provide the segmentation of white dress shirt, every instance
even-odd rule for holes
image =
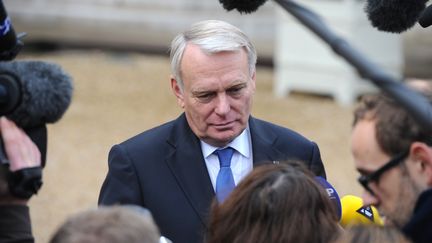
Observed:
[[[237,185],[253,168],[252,147],[249,128],[247,127],[243,132],[225,147],[231,147],[235,149],[233,156],[231,160],[231,169],[233,174],[235,185]],[[216,188],[216,179],[219,172],[220,168],[219,160],[217,155],[213,153],[216,150],[221,148],[213,146],[201,141],[201,146],[203,154],[206,164],[209,175],[214,189]]]

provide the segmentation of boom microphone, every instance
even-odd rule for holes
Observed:
[[[241,13],[245,13],[247,14],[255,11],[262,5],[267,1],[265,0],[220,0],[218,1],[222,4],[223,8],[229,11],[236,9]]]
[[[367,3],[365,7],[365,11],[372,25],[381,31],[396,33],[400,33],[414,26],[418,19],[422,11],[425,9],[427,0],[367,0]]]
[[[0,115],[6,115],[9,119],[14,121],[20,127],[27,128],[49,123],[53,123],[60,119],[68,107],[71,101],[73,88],[71,81],[71,77],[67,74],[57,65],[39,61],[15,61],[13,62],[0,62]]]
[[[382,225],[384,224],[382,219],[378,213],[378,210],[373,206],[363,206],[363,200],[359,197],[351,195],[346,195],[341,199],[342,209],[342,214],[341,218],[340,223],[343,227],[350,225],[358,224],[369,225],[371,224]]]
[[[432,107],[427,99],[421,95],[408,88],[397,79],[392,76],[381,69],[374,63],[370,61],[361,53],[352,47],[348,42],[338,35],[328,27],[319,15],[295,2],[288,0],[273,0],[276,2],[328,45],[337,54],[347,61],[358,73],[363,79],[368,79],[385,93],[396,100],[403,108],[407,110],[420,125],[427,131],[432,131]],[[417,18],[427,0],[383,0],[386,4],[369,4],[372,11],[372,6],[379,7],[387,6],[389,1],[391,7],[393,2],[401,1],[404,5],[396,8],[398,11],[402,7],[403,12],[416,13]],[[254,11],[265,2],[265,0],[252,2],[255,4],[246,4],[245,0],[219,0],[223,4],[225,8],[229,7],[228,11],[236,8],[238,11],[247,13]],[[379,0],[370,0],[374,2]],[[397,18],[401,16],[393,16]],[[388,20],[384,17],[384,21]],[[393,9],[389,8],[390,12]]]
[[[17,37],[13,28],[11,24],[11,21],[7,14],[4,6],[2,1],[0,0],[0,61],[6,61],[13,60],[18,53],[22,49],[23,44]]]
[[[414,26],[423,10],[425,9],[427,0],[367,0],[367,3],[365,7],[365,11],[372,25],[379,30],[394,33],[400,33]],[[219,0],[223,7],[225,9],[229,11],[236,9],[241,13],[245,13],[247,14],[255,11],[267,1],[265,0]],[[429,25],[432,24],[432,20],[429,20]],[[429,18],[432,18],[430,13]]]
[[[47,132],[46,123],[53,123],[60,119],[70,104],[72,95],[73,87],[70,76],[63,71],[60,67],[54,64],[38,61],[18,61],[13,62],[0,62],[0,115],[5,115],[11,120],[21,127],[37,146],[41,153],[42,168],[45,166],[47,146]],[[0,160],[7,159],[0,145]]]
[[[426,28],[432,25],[432,5],[430,5],[423,11],[418,21],[420,25],[424,28]]]

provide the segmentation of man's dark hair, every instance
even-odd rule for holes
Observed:
[[[363,96],[354,112],[354,116],[353,127],[361,120],[372,120],[376,122],[375,131],[377,141],[382,151],[391,156],[394,156],[400,152],[408,150],[411,144],[416,141],[424,142],[432,146],[432,135],[418,123],[414,119],[398,102],[384,94],[383,93]],[[432,102],[432,94],[427,89],[419,91],[424,95]]]

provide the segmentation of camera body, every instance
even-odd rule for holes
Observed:
[[[2,162],[3,164],[0,165],[0,197],[10,195],[17,198],[24,199],[29,199],[32,195],[36,194],[43,184],[42,179],[42,166],[21,169],[13,172],[9,170],[9,164]]]
[[[42,170],[45,165],[46,158],[47,138],[47,131],[46,124],[29,129],[24,129],[26,133],[36,145],[41,152],[41,156],[42,166],[26,168],[13,172],[9,170],[9,161],[4,151],[3,141],[0,138],[0,196],[9,194],[15,197],[23,199],[29,199],[32,195],[36,194],[42,185]]]

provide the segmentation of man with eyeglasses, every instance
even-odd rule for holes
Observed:
[[[382,94],[377,94],[363,98],[354,113],[354,120],[351,141],[351,145],[355,166],[361,175],[358,180],[365,189],[363,196],[364,205],[375,205],[385,217],[385,223],[399,228],[415,242],[432,242],[432,135],[415,122],[411,116],[397,102]]]

